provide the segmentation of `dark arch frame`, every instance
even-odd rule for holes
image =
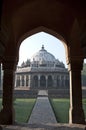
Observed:
[[[61,41],[64,47],[66,56],[67,58],[68,52],[67,54],[68,50],[67,51],[68,47],[66,40],[59,34],[55,31],[46,27],[42,26],[40,26],[28,32],[21,36],[19,40],[18,39],[18,44],[17,48],[18,46],[17,51],[17,56],[19,59],[19,50],[20,46],[25,39],[37,33],[43,32],[46,33],[50,34],[50,35],[55,37],[56,38]]]

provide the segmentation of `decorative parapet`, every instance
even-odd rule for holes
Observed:
[[[16,71],[16,73],[27,72],[43,72],[41,71],[46,72],[68,72],[68,70],[63,68],[57,67],[27,67],[23,68],[18,68]]]

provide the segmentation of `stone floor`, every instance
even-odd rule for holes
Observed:
[[[85,125],[81,125],[73,124],[75,125],[61,124],[46,124],[48,125],[42,124],[38,124],[40,125],[34,124],[29,125],[31,124],[16,124],[16,125],[2,126],[4,128],[0,129],[1,130],[86,130],[86,126]]]

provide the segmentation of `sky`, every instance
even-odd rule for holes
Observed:
[[[19,60],[18,65],[20,66],[22,62],[28,60],[26,59],[30,59],[33,55],[33,54],[37,52],[41,49],[42,45],[44,45],[45,50],[46,50],[55,56],[55,58],[64,63],[66,68],[67,68],[66,59],[65,51],[63,43],[55,37],[47,33],[43,32],[38,32],[40,33],[37,33],[25,39],[21,44],[19,52]]]

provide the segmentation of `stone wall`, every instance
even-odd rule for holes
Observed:
[[[15,90],[14,93],[14,97],[17,98],[36,98],[38,93],[38,89],[33,89],[29,90]],[[69,98],[69,89],[57,89],[59,90],[53,89],[49,89],[48,92],[48,96],[54,98]],[[83,98],[86,98],[86,89],[82,91]],[[2,90],[0,90],[0,97],[2,97]]]
[[[49,92],[48,93],[49,97],[60,98],[69,98],[69,89],[51,89],[47,91]]]

